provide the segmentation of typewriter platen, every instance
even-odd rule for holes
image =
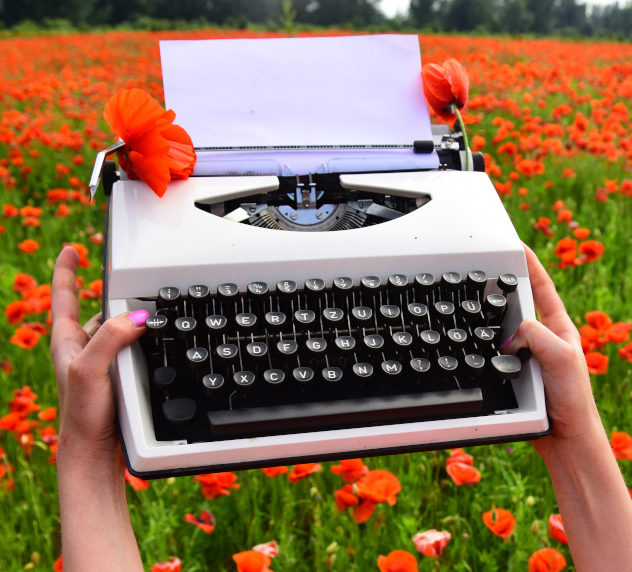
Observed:
[[[501,356],[497,348],[524,319],[535,316],[523,247],[497,194],[484,172],[462,170],[465,152],[460,135],[435,127],[431,148],[439,157],[440,168],[391,172],[331,172],[284,175],[197,176],[171,183],[168,192],[160,199],[142,182],[123,179],[112,184],[108,220],[107,278],[104,296],[108,316],[145,307],[151,314],[144,339],[120,352],[112,367],[121,440],[130,472],[145,478],[442,448],[470,444],[528,439],[549,432],[540,370],[535,360]],[[479,158],[470,155],[472,165],[483,171]]]

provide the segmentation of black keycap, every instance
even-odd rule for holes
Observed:
[[[462,348],[468,340],[468,335],[466,331],[462,329],[458,328],[452,328],[447,331],[448,342],[452,347],[457,348]]]
[[[351,298],[353,291],[353,280],[348,277],[337,277],[333,279],[332,288],[335,303],[342,307],[346,307],[346,301]]]
[[[506,294],[514,292],[516,290],[518,283],[518,278],[513,274],[504,273],[500,275],[497,281],[498,287]]]
[[[153,384],[157,387],[162,391],[167,391],[175,385],[176,381],[176,370],[171,367],[164,366],[158,368],[153,372],[152,376]]]
[[[315,312],[311,310],[300,309],[294,312],[294,322],[296,326],[299,330],[306,330],[315,328],[320,327],[319,322],[316,321],[316,316]]]
[[[158,292],[158,296],[156,302],[157,308],[172,308],[176,307],[181,300],[181,295],[180,291],[177,287],[171,286],[167,286],[165,287],[161,287]]]
[[[254,281],[247,284],[246,292],[251,311],[258,313],[262,313],[270,309],[269,304],[269,289],[267,283],[262,281]]]
[[[382,335],[376,334],[368,334],[363,339],[363,345],[369,352],[374,354],[381,351],[384,347],[384,339]]]
[[[395,360],[386,360],[381,363],[382,372],[391,378],[395,378],[401,374],[403,370],[403,366],[399,361]]]
[[[270,331],[275,332],[279,331],[283,329],[287,321],[287,315],[283,312],[279,312],[275,311],[273,312],[267,312],[264,316],[264,321],[266,329]]]
[[[321,375],[325,383],[328,388],[332,388],[342,382],[343,376],[343,372],[341,368],[334,366],[332,367],[326,367],[321,370]]]
[[[454,323],[454,317],[455,307],[453,303],[448,301],[437,301],[433,306],[434,312],[434,316],[441,324],[446,325],[444,324]]]
[[[189,317],[180,317],[175,319],[174,326],[174,332],[176,336],[182,339],[191,339],[197,330],[197,322],[195,318]]]
[[[214,399],[223,397],[225,394],[225,378],[220,374],[214,373],[212,374],[207,374],[202,377],[202,384],[205,390],[206,395]]]
[[[491,363],[494,369],[500,378],[506,380],[517,378],[520,374],[522,366],[522,362],[517,356],[511,355],[498,355],[491,358]]]
[[[186,398],[169,399],[163,403],[162,406],[163,415],[168,422],[176,424],[181,424],[191,421],[195,416],[197,409],[197,403],[192,399]]]
[[[257,315],[253,313],[245,312],[243,313],[238,313],[235,317],[235,321],[237,326],[242,332],[247,333],[254,331],[257,323]]]
[[[312,382],[314,378],[314,372],[312,368],[304,366],[293,368],[292,376],[297,383],[301,386],[309,386]]]
[[[397,355],[401,355],[412,347],[413,337],[411,333],[399,331],[395,332],[391,335],[392,345],[393,349],[397,352]]]
[[[337,328],[346,327],[345,312],[340,308],[329,307],[324,309],[322,314],[323,322],[324,327],[333,328]]]
[[[390,300],[396,302],[394,303],[399,303],[400,295],[404,293],[408,290],[409,286],[409,282],[407,276],[402,274],[393,274],[388,277],[387,282],[387,288],[389,295]]]
[[[462,278],[460,273],[451,271],[442,274],[440,282],[441,287],[443,292],[453,292],[457,291],[460,286],[462,282]]]
[[[319,302],[324,298],[325,290],[325,284],[324,280],[317,278],[310,278],[305,281],[304,286],[304,294],[309,305],[318,308]]]
[[[236,284],[232,283],[224,283],[217,286],[217,296],[224,314],[228,316],[234,316],[237,312],[237,302],[239,298],[239,290]]]
[[[435,280],[433,275],[429,273],[420,273],[415,276],[414,281],[414,286],[416,291],[423,295],[426,295],[432,292],[434,285]]]
[[[356,341],[354,337],[350,336],[338,336],[334,338],[334,344],[335,350],[337,355],[343,358],[347,358],[353,355],[356,345]]]
[[[279,310],[289,314],[295,309],[297,309],[298,299],[298,287],[297,283],[291,280],[283,280],[276,283],[276,294],[278,301]]]
[[[477,346],[483,354],[491,349],[492,349],[494,341],[495,336],[495,332],[492,328],[486,327],[476,327],[474,330],[474,340]]]
[[[409,364],[414,373],[418,376],[423,376],[429,372],[431,368],[431,362],[425,358],[415,357],[410,360]]]
[[[200,372],[209,365],[208,358],[209,358],[209,354],[207,349],[203,347],[194,347],[186,350],[186,363],[192,370],[196,372]]]
[[[192,304],[197,305],[204,305],[209,301],[210,297],[210,292],[208,286],[199,284],[197,285],[193,285],[188,288],[188,297]]]
[[[256,376],[254,372],[247,370],[236,371],[233,375],[233,381],[236,386],[241,390],[248,390],[252,387],[255,382]]]
[[[215,352],[221,363],[227,364],[231,363],[237,359],[239,350],[236,344],[229,343],[227,344],[221,344],[216,347]]]
[[[373,315],[373,311],[370,307],[366,306],[357,306],[351,309],[350,317],[352,325],[361,328],[366,327],[370,327],[374,324]]]
[[[507,300],[503,295],[499,294],[489,294],[485,299],[483,306],[483,311],[487,319],[491,319],[496,318],[502,315],[505,310],[507,306]]]
[[[298,343],[294,340],[289,339],[287,340],[280,340],[276,342],[275,346],[276,354],[283,358],[289,358],[293,357],[297,354],[298,348]]]
[[[244,357],[248,358],[257,362],[267,357],[268,353],[268,345],[264,342],[251,342],[246,345],[246,351]]]
[[[469,271],[466,278],[466,290],[468,295],[478,300],[482,299],[487,282],[487,276],[485,272],[480,270]]]
[[[361,362],[359,363],[355,363],[352,367],[352,371],[356,378],[360,379],[366,382],[368,380],[372,377],[374,369],[371,363]]]
[[[153,337],[163,337],[167,332],[169,319],[163,315],[154,315],[149,317],[145,321],[146,331],[146,335]]]
[[[282,385],[285,379],[285,372],[280,369],[275,368],[263,371],[263,379],[269,387],[278,388]]]
[[[406,318],[411,320],[416,323],[419,323],[425,321],[427,322],[428,310],[426,305],[422,303],[414,302],[416,303],[408,303],[406,310]]]
[[[459,306],[459,315],[469,324],[475,324],[479,322],[482,318],[481,305],[477,300],[463,300]]]
[[[434,330],[423,330],[425,331],[420,332],[420,338],[422,345],[427,351],[431,351],[437,349],[441,341],[441,337],[440,333]]]
[[[380,306],[377,314],[378,322],[384,325],[394,325],[401,324],[401,311],[400,307],[392,304],[386,304]]]
[[[477,377],[484,371],[486,362],[485,358],[479,354],[467,354],[464,359],[465,370],[466,370],[468,377],[472,378],[472,379]]]
[[[324,338],[318,337],[313,337],[305,340],[305,346],[307,350],[307,354],[313,358],[320,358],[325,356],[327,348],[327,342]]]
[[[381,287],[381,282],[379,277],[375,276],[366,276],[361,278],[360,283],[360,288],[364,305],[373,305],[373,301],[379,294]]]
[[[459,361],[453,356],[445,355],[438,357],[437,362],[438,368],[440,375],[449,376],[456,375],[459,365]]]

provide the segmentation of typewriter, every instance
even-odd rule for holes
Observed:
[[[524,320],[535,316],[523,247],[479,157],[465,148],[461,133],[433,125],[427,137],[400,153],[396,145],[334,145],[200,148],[195,174],[186,181],[174,181],[160,199],[143,182],[128,179],[111,164],[102,174],[109,199],[103,311],[109,316],[145,307],[150,313],[142,340],[121,351],[111,367],[122,446],[130,473],[147,478],[396,453],[535,438],[550,431],[539,365],[530,356],[504,356],[498,347]],[[289,154],[320,155],[312,167],[288,170]],[[323,168],[322,153],[334,157]],[[240,173],[233,172],[239,161],[245,163]]]

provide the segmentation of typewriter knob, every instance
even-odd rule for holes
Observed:
[[[513,292],[516,290],[518,283],[518,279],[515,275],[506,273],[500,275],[497,281],[498,287],[503,291],[505,295]]]

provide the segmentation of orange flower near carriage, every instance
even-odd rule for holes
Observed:
[[[599,375],[607,373],[609,362],[609,357],[606,355],[599,352],[589,352],[585,354],[585,358],[587,363],[589,373]]]
[[[274,467],[261,468],[261,470],[267,477],[272,478],[282,475],[287,473],[289,470],[287,466],[278,466]]]
[[[207,534],[212,533],[215,527],[215,520],[211,512],[207,510],[203,510],[197,517],[191,513],[186,513],[184,517],[184,521],[195,525]]]
[[[238,489],[241,484],[236,483],[238,476],[231,472],[221,472],[217,473],[204,474],[193,477],[193,481],[199,482],[202,488],[202,493],[205,498],[210,499],[231,494],[230,493],[231,489]]]
[[[396,550],[391,552],[386,556],[381,555],[378,557],[377,564],[380,572],[417,572],[418,568],[416,558],[410,553],[404,550]]]
[[[182,563],[178,557],[174,557],[169,561],[159,562],[154,564],[151,569],[151,572],[180,572],[182,568]]]
[[[197,158],[191,139],[184,129],[174,124],[175,114],[172,110],[166,111],[159,103],[143,90],[134,88],[122,91],[110,98],[105,106],[104,118],[119,138],[126,142],[126,147],[118,153],[119,163],[130,178],[143,180],[159,197],[163,196],[169,182],[173,179],[187,179],[192,173]]]
[[[484,523],[492,533],[505,539],[506,539],[515,531],[516,521],[511,512],[501,508],[496,508],[485,512],[482,516],[482,519]]]
[[[321,471],[321,465],[316,463],[307,463],[305,464],[301,464],[295,465],[288,475],[288,480],[292,483],[296,483],[301,480],[307,477],[311,474]]]
[[[469,93],[469,77],[465,69],[457,60],[451,58],[444,61],[442,65],[431,63],[422,66],[422,73],[424,92],[427,102],[436,114],[448,123],[456,119],[455,107],[461,109],[467,105]]]
[[[565,544],[569,544],[568,543],[561,515],[559,514],[550,514],[548,521],[548,527],[550,536],[555,539]]]
[[[232,557],[237,566],[237,572],[273,572],[269,567],[271,560],[267,555],[255,550],[248,550],[233,555]]]
[[[610,445],[616,458],[619,460],[632,460],[632,436],[631,436],[625,432],[615,432],[611,432]]]
[[[435,529],[431,529],[417,534],[413,537],[413,543],[419,552],[425,556],[430,557],[437,557],[443,553],[451,538],[451,534],[446,531],[439,531]]]
[[[543,548],[533,553],[529,559],[528,563],[528,567],[529,572],[560,572],[566,565],[566,561],[564,557],[560,552],[553,548]]]
[[[341,460],[339,464],[331,467],[331,472],[338,475],[341,475],[346,483],[353,483],[369,472],[369,469],[363,462],[361,458],[351,459]]]
[[[455,485],[459,486],[464,485],[474,485],[481,481],[481,474],[473,465],[474,461],[472,456],[466,453],[462,449],[458,448],[450,450],[450,454],[446,461],[446,471]]]

